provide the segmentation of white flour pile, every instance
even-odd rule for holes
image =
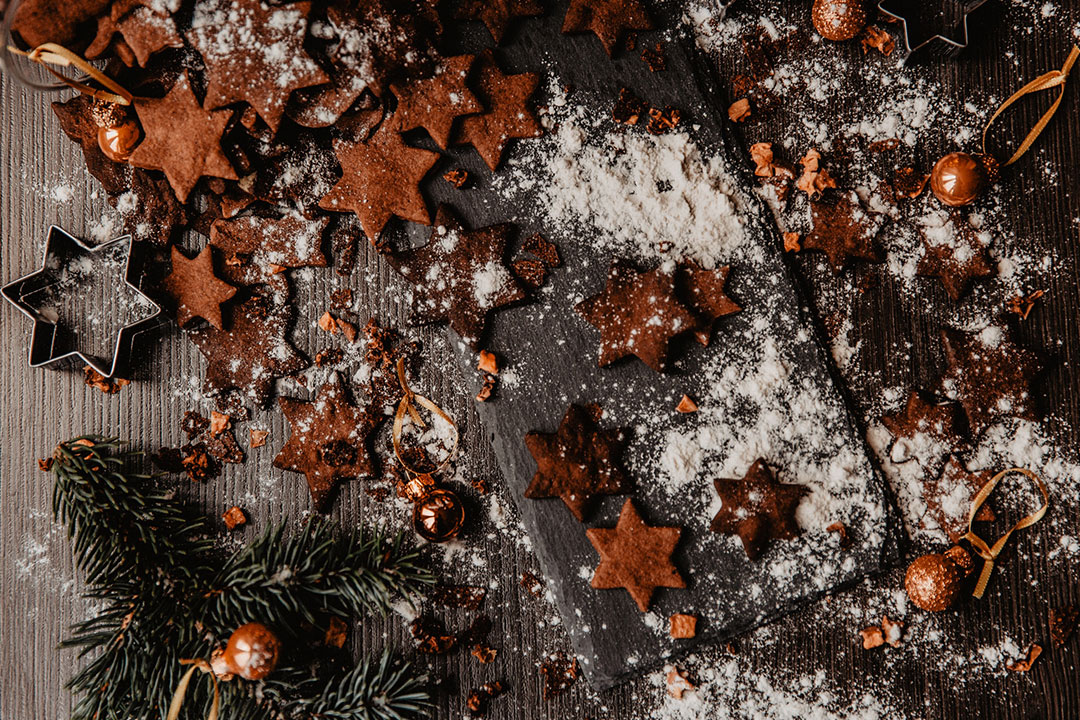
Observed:
[[[525,192],[536,192],[544,221],[564,239],[592,243],[619,256],[650,260],[673,257],[694,259],[707,268],[737,258],[744,262],[757,259],[752,244],[747,244],[740,212],[743,206],[721,156],[707,156],[684,131],[649,136],[640,128],[624,128],[603,115],[569,102],[553,82],[550,108],[542,120],[550,131],[541,141],[530,143],[509,162],[510,170],[491,179],[495,188],[513,198]]]

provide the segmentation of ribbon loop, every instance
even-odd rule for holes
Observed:
[[[210,710],[207,716],[207,720],[218,720],[220,705],[220,689],[217,676],[209,663],[204,659],[182,659],[178,662],[192,667],[184,674],[178,684],[170,703],[166,720],[177,720],[179,716],[189,685],[194,674],[197,670],[210,675],[213,685],[213,698]]]
[[[987,134],[991,126],[1004,111],[1023,96],[1060,86],[1060,91],[1055,101],[1030,131],[1008,161],[1002,164],[1006,166],[1014,163],[1027,152],[1055,114],[1063,99],[1065,90],[1065,84],[1073,67],[1080,55],[1080,47],[1074,45],[1067,59],[1060,70],[1052,70],[1031,81],[1018,90],[1003,103],[999,107],[987,122],[982,135],[983,152],[987,155]]]
[[[974,591],[973,596],[981,600],[998,556],[1013,532],[1029,527],[1043,518],[1049,508],[1049,492],[1044,482],[1036,473],[1023,468],[1015,467],[1001,471],[991,478],[979,491],[973,499],[968,521],[968,533],[962,538],[968,541],[984,561],[983,567]],[[1011,474],[1020,474],[1030,479],[1042,495],[1043,503],[1039,509],[1023,518],[990,546],[974,532],[973,525],[977,512],[1002,479]]]
[[[8,51],[20,55],[41,66],[61,82],[83,94],[99,100],[126,106],[131,104],[134,95],[79,55],[56,43],[44,43],[29,51],[23,51],[11,46],[6,47]],[[64,67],[75,67],[103,86],[106,90],[95,88],[84,82],[70,78],[57,71],[51,66]]]
[[[417,404],[448,423],[453,432],[452,446],[443,460],[433,472],[437,474],[446,468],[454,458],[458,449],[459,435],[456,425],[450,416],[438,405],[426,397],[415,393],[409,385],[406,376],[404,358],[399,358],[397,362],[397,373],[403,394],[395,413],[392,435],[394,452],[401,465],[410,476],[419,476],[432,474],[420,471],[410,465],[403,455],[401,440],[405,415],[409,415],[413,422],[422,428],[427,427],[416,408]]]

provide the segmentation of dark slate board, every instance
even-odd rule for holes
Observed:
[[[565,36],[560,31],[562,13],[559,8],[540,20],[529,20],[528,34],[513,33],[497,56],[505,71],[537,71],[575,89],[569,102],[589,105],[598,117],[608,117],[621,86],[658,105],[672,104],[684,111],[684,126],[706,153],[725,156],[745,206],[747,230],[765,255],[767,271],[742,273],[736,259],[728,289],[745,311],[723,320],[710,347],[683,347],[683,358],[674,372],[660,376],[636,360],[601,369],[595,365],[599,335],[573,311],[574,298],[601,290],[610,257],[591,248],[585,227],[580,238],[561,237],[546,226],[530,199],[509,201],[487,187],[489,174],[475,156],[459,152],[438,168],[425,189],[438,200],[452,204],[470,228],[513,218],[520,226],[520,240],[537,231],[558,242],[564,260],[534,303],[496,313],[484,346],[496,352],[518,381],[501,385],[496,399],[477,407],[584,670],[592,685],[603,690],[653,668],[705,641],[725,639],[762,624],[828,592],[886,568],[898,558],[902,530],[884,482],[871,461],[862,432],[841,396],[833,367],[781,253],[774,223],[754,194],[755,181],[723,126],[725,101],[687,37],[666,40],[667,70],[652,74],[637,51],[623,52],[611,61],[593,35]],[[861,484],[860,499],[879,508],[876,518],[857,512],[840,516],[855,538],[852,547],[842,551],[824,527],[805,533],[787,547],[779,543],[754,565],[747,560],[737,539],[710,534],[705,511],[714,475],[704,471],[693,488],[694,497],[673,498],[662,490],[657,457],[668,429],[692,421],[672,412],[683,392],[702,399],[709,394],[700,370],[709,362],[747,364],[757,358],[755,319],[775,329],[791,369],[788,381],[812,388],[832,412],[832,427],[855,458],[853,473]],[[599,403],[609,414],[606,425],[636,427],[648,419],[652,427],[634,432],[627,460],[636,486],[633,497],[648,523],[685,527],[675,561],[688,583],[688,590],[657,590],[648,623],[624,590],[592,590],[588,580],[599,559],[585,535],[586,527],[613,527],[625,497],[602,498],[585,525],[577,522],[559,500],[527,500],[522,495],[536,469],[522,439],[530,429],[553,433],[569,403]],[[816,567],[829,562],[837,568],[824,585],[797,571],[794,580],[771,578],[770,569],[808,548]],[[672,641],[667,636],[667,617],[676,611],[699,615],[698,636],[691,641]],[[445,168],[466,166],[479,181],[471,190],[457,191],[437,177]],[[475,354],[452,336],[466,379],[480,389]],[[398,242],[425,243],[431,230],[410,224]],[[788,450],[802,451],[797,437],[788,437]],[[654,32],[643,36],[641,42],[660,39]],[[479,44],[466,41],[462,50],[475,50]],[[785,473],[782,481],[800,482]]]

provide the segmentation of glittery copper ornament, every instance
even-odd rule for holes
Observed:
[[[912,602],[918,607],[926,611],[935,612],[946,610],[956,602],[962,590],[963,581],[973,568],[970,556],[961,548],[957,546],[944,553],[927,554],[915,559],[908,567],[905,578],[905,589]]]
[[[935,196],[943,203],[950,206],[964,206],[973,202],[977,197],[991,182],[984,163],[978,158],[965,152],[953,152],[942,157],[935,165],[931,174],[930,186]]]
[[[259,680],[264,678],[275,669],[279,658],[280,642],[275,634],[262,623],[250,622],[236,629],[230,637],[222,657],[227,672],[248,680]]]
[[[821,36],[828,40],[837,41],[844,41],[852,39],[864,29],[869,20],[866,0],[815,0],[812,9],[812,21],[815,28]]]

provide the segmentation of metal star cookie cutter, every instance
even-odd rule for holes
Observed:
[[[924,38],[916,46],[912,47],[912,27],[918,27],[917,9],[922,0],[879,0],[878,9],[886,15],[900,22],[904,44],[907,53],[904,59],[905,64],[912,58],[935,48],[939,48],[939,54],[946,57],[955,56],[969,45],[968,17],[988,2],[987,0],[941,0],[944,5],[952,5],[960,16],[948,34],[937,33]]]
[[[65,364],[78,359],[106,378],[112,377],[129,355],[134,337],[149,327],[161,313],[161,307],[142,292],[142,277],[132,266],[132,236],[125,235],[96,246],[87,245],[54,224],[49,229],[41,268],[0,288],[0,294],[34,322],[29,351],[29,365],[33,368]],[[86,309],[96,306],[97,312]]]

